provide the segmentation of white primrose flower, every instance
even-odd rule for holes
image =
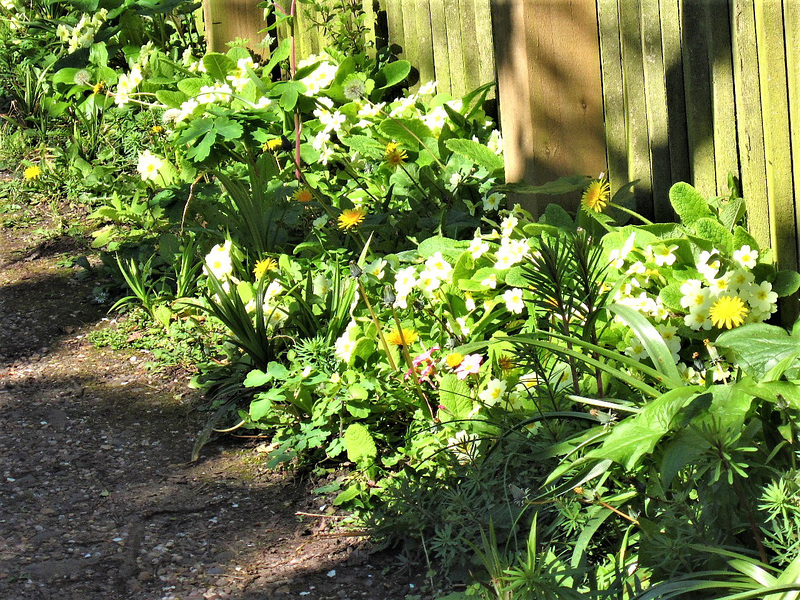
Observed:
[[[674,264],[677,258],[674,253],[678,248],[677,244],[668,246],[662,244],[657,246],[653,250],[653,255],[655,264],[660,267],[665,265],[670,266]]]
[[[426,260],[425,265],[426,270],[436,277],[443,280],[448,280],[452,272],[452,266],[443,258],[442,253],[438,251]]]
[[[419,91],[418,90],[419,95],[431,95],[435,94],[438,83],[437,81],[428,81],[428,82],[420,86]]]
[[[731,277],[729,283],[729,289],[732,291],[746,290],[754,281],[755,277],[751,271],[744,269],[737,269],[731,273]]]
[[[496,211],[505,200],[505,195],[498,192],[494,192],[484,197],[483,202],[483,207],[485,211]]]
[[[231,254],[231,250],[232,244],[231,240],[227,240],[224,244],[215,245],[212,249],[206,256],[203,270],[206,275],[210,273],[214,275],[217,279],[221,280],[232,274],[233,268]]]
[[[746,300],[755,311],[771,314],[777,310],[777,302],[778,296],[776,292],[772,291],[772,283],[765,281],[759,284],[751,283],[747,289]]]
[[[514,215],[508,215],[501,223],[501,232],[504,237],[509,237],[513,232],[514,228],[518,225],[519,221]]]
[[[708,309],[693,311],[684,317],[684,324],[688,327],[695,331],[711,329],[712,323],[709,317],[709,313]]]
[[[525,307],[523,299],[523,291],[517,287],[504,291],[503,297],[507,310],[515,314],[521,314]]]
[[[153,154],[147,149],[145,152],[140,154],[138,158],[137,169],[143,181],[151,180],[152,181],[156,180],[164,163],[163,159]]]
[[[716,250],[712,250],[711,252],[705,251],[701,252],[696,262],[696,268],[706,279],[708,281],[715,279],[720,269],[720,260],[714,257],[718,255]]]
[[[482,287],[487,287],[494,290],[497,286],[497,277],[494,272],[480,282]]]
[[[358,330],[358,326],[355,321],[351,321],[348,325],[345,331],[336,341],[334,345],[334,355],[341,361],[345,363],[349,363],[356,345]]]
[[[442,280],[433,272],[426,269],[419,274],[418,287],[426,294],[432,294],[441,287]]]
[[[710,307],[711,301],[711,297],[709,288],[704,288],[702,281],[695,279],[690,279],[681,284],[680,291],[682,295],[680,302],[681,306],[690,310],[706,310]]]
[[[497,404],[503,397],[506,393],[507,387],[507,382],[496,378],[490,381],[485,389],[478,395],[479,399],[489,406]]]
[[[635,233],[632,233],[620,249],[611,250],[609,254],[609,260],[614,268],[618,269],[622,269],[625,261],[627,257],[632,250],[634,245]]]
[[[479,258],[488,251],[490,247],[488,243],[482,240],[479,236],[479,230],[473,239],[470,243],[468,250],[471,254],[472,258],[477,260]]]
[[[733,253],[733,260],[739,264],[743,268],[751,269],[756,266],[759,255],[758,250],[751,249],[749,245],[744,245]]]
[[[500,131],[495,129],[491,133],[488,141],[487,142],[487,147],[494,153],[501,156],[503,155],[503,139]]]

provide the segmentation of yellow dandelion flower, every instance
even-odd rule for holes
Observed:
[[[730,329],[742,325],[749,311],[744,302],[739,296],[722,296],[713,303],[710,309],[709,314],[713,325],[719,328],[725,328]]]
[[[99,94],[105,87],[105,83],[104,81],[100,81],[94,85],[92,89],[92,93],[95,95]]]
[[[256,280],[260,280],[267,272],[277,270],[278,265],[274,259],[270,258],[265,258],[267,259],[260,260],[256,262],[253,272]]]
[[[154,134],[160,134],[164,132],[164,127],[160,125],[156,125],[152,126],[151,131]]]
[[[310,189],[305,187],[297,190],[293,195],[294,200],[298,202],[305,203],[309,202],[313,199],[313,195]]]
[[[282,144],[282,138],[278,137],[269,140],[261,145],[264,151],[275,151],[281,148]]]
[[[37,165],[27,167],[23,172],[24,179],[29,181],[38,179],[41,175],[42,171],[41,167]]]
[[[452,353],[447,355],[446,359],[446,363],[451,369],[455,369],[460,365],[464,358],[463,354],[457,353]]]
[[[386,146],[384,158],[385,164],[392,170],[394,170],[405,162],[407,158],[407,154],[404,149],[400,148],[398,144],[394,142],[390,142]]]
[[[587,188],[584,193],[581,200],[582,207],[588,212],[602,212],[606,207],[610,200],[610,185],[608,181],[605,177],[601,177],[592,181]]]
[[[404,328],[398,329],[396,328],[391,331],[385,337],[387,344],[401,346],[408,346],[416,341],[419,337],[418,333],[411,329]]]
[[[338,225],[339,229],[346,230],[356,227],[364,221],[366,214],[366,210],[360,208],[348,209],[342,211],[338,218]]]

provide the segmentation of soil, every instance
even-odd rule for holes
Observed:
[[[94,348],[86,335],[95,328],[108,326],[105,309],[89,302],[93,282],[76,278],[77,269],[64,266],[64,258],[86,253],[86,241],[72,236],[47,234],[52,213],[18,229],[0,228],[0,562],[0,599],[106,600],[111,599],[249,600],[278,598],[395,600],[426,597],[423,578],[402,568],[392,553],[371,554],[368,539],[342,527],[341,515],[330,514],[330,499],[312,492],[320,484],[291,472],[265,471],[257,445],[223,440],[205,447],[198,462],[188,462],[194,440],[207,418],[195,409],[200,399],[187,389],[187,371],[153,371],[142,354]],[[60,215],[68,221],[81,215]]]

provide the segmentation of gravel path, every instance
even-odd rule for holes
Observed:
[[[393,556],[369,556],[364,540],[336,527],[339,518],[297,515],[301,513],[325,515],[331,499],[313,495],[314,482],[298,481],[292,474],[268,472],[259,466],[257,448],[231,444],[208,446],[199,462],[187,463],[194,438],[203,424],[186,392],[186,375],[169,379],[144,368],[145,357],[93,348],[85,337],[92,328],[103,326],[104,314],[87,301],[92,284],[76,280],[74,272],[57,261],[77,249],[72,238],[57,238],[41,244],[30,231],[0,231],[0,544],[0,599],[125,600],[177,599],[186,600],[285,598],[401,600],[411,593],[418,599],[421,580],[399,570]]]

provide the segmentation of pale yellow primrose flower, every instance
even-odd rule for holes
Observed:
[[[153,154],[147,149],[145,152],[139,155],[137,167],[137,171],[140,173],[142,180],[146,181],[150,180],[155,182],[163,165],[164,160]]]

